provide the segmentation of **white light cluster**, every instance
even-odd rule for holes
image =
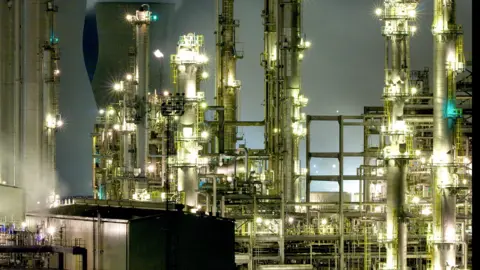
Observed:
[[[47,128],[54,129],[54,128],[58,128],[62,126],[63,126],[63,121],[54,117],[51,115],[47,115],[46,118],[46,124]]]

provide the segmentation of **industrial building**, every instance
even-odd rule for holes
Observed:
[[[165,25],[154,28],[162,19],[169,20],[168,15],[157,17],[160,10],[168,14],[169,4],[100,3],[96,8],[99,36],[105,39],[119,31],[119,40],[126,40],[110,53],[99,51],[98,63],[93,67],[87,62],[98,107],[98,116],[92,132],[92,182],[94,199],[60,202],[55,192],[44,193],[51,209],[26,213],[25,221],[6,218],[2,236],[5,240],[14,231],[45,229],[50,241],[32,239],[25,233],[22,241],[9,241],[2,262],[33,266],[34,262],[59,268],[81,269],[86,261],[89,269],[326,269],[430,269],[434,270],[472,269],[472,62],[463,55],[463,29],[456,21],[456,0],[436,0],[427,8],[433,13],[432,32],[433,69],[411,70],[411,42],[417,31],[420,0],[382,0],[380,6],[371,8],[381,24],[374,30],[384,37],[384,87],[377,92],[384,106],[365,106],[362,115],[308,115],[302,111],[313,102],[303,95],[301,65],[311,45],[302,28],[303,0],[265,0],[263,10],[257,13],[263,18],[264,50],[261,54],[261,65],[264,70],[264,116],[260,121],[242,121],[238,115],[241,78],[237,77],[236,64],[244,55],[237,47],[236,29],[241,25],[235,18],[234,0],[216,0],[216,19],[215,40],[206,42],[202,33],[185,33],[178,38],[175,54],[168,56],[150,46],[153,35],[166,36]],[[1,124],[12,143],[7,146],[22,150],[26,141],[17,139],[27,118],[11,118],[9,113],[25,109],[12,94],[12,89],[28,89],[21,98],[36,101],[27,94],[51,93],[55,88],[55,39],[41,41],[50,54],[43,58],[46,77],[35,77],[38,88],[25,88],[14,79],[26,75],[10,68],[10,63],[22,66],[27,61],[18,55],[18,32],[0,32],[10,39],[1,45],[16,53],[2,55]],[[33,112],[46,124],[28,134],[54,148],[52,131],[61,121],[53,98],[44,100],[47,110]],[[313,123],[337,123],[338,152],[312,151],[315,141],[310,128]],[[264,126],[265,146],[261,149],[251,149],[239,143],[238,127]],[[2,24],[18,27],[24,23],[18,14],[29,11],[28,6],[7,1],[0,6]],[[312,173],[311,161],[318,158],[338,160],[338,175],[320,175]],[[157,58],[169,59],[170,75],[160,80],[150,65]],[[344,147],[346,136],[363,136],[363,152],[347,152]],[[336,182],[339,186],[339,192],[311,192],[312,181]],[[345,158],[364,158],[355,175],[345,174]],[[1,176],[11,185],[17,185],[15,171],[4,161]],[[215,80],[214,104],[209,104],[202,86],[210,78]],[[39,257],[30,255],[27,246],[50,247],[52,255]],[[350,180],[359,180],[359,192],[354,197],[344,191],[344,183]],[[105,88],[106,74],[116,68],[123,76]],[[205,54],[205,44],[216,44],[216,57]],[[42,10],[49,14],[55,10],[53,1],[44,1]],[[122,26],[105,23],[107,16],[119,16]],[[363,127],[363,134],[347,134],[346,127]],[[28,148],[51,163],[55,160],[42,151]],[[305,141],[305,157],[300,156],[300,141]],[[171,80],[171,89],[165,89],[162,80]],[[4,111],[4,103],[18,107]],[[57,115],[56,122],[48,121],[50,115]],[[7,217],[12,210],[0,208]],[[214,74],[208,74],[208,66],[214,67]],[[190,262],[180,254],[190,254]],[[172,241],[172,231],[178,247]],[[217,263],[209,265],[210,258]],[[186,265],[196,261],[197,266]]]

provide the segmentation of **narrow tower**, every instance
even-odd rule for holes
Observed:
[[[433,200],[433,254],[432,269],[436,270],[451,269],[456,265],[456,189],[458,184],[452,176],[455,168],[454,130],[456,118],[461,117],[461,110],[456,109],[456,74],[463,69],[464,62],[463,55],[462,29],[456,22],[455,10],[456,5],[455,0],[434,0],[434,14],[432,30],[434,38],[433,73],[433,107],[434,111],[433,148],[433,180],[432,184]]]
[[[384,166],[386,166],[387,194],[387,213],[386,236],[387,255],[386,264],[383,269],[406,269],[407,239],[407,221],[405,216],[406,206],[407,166],[410,159],[415,156],[411,148],[412,130],[406,124],[403,118],[405,101],[413,94],[409,86],[410,74],[409,51],[410,37],[417,29],[410,24],[416,20],[416,8],[419,0],[385,0],[383,9],[378,8],[375,12],[384,23],[382,34],[385,38],[385,85],[383,93],[386,123],[382,130],[382,134],[386,140],[386,146],[383,150]]]
[[[149,58],[150,54],[149,27],[152,19],[152,15],[148,4],[143,4],[139,10],[137,10],[135,15],[128,15],[127,20],[131,22],[135,27],[136,43],[135,79],[137,83],[136,96],[135,95],[136,109],[135,121],[136,127],[136,132],[135,136],[136,144],[136,164],[134,174],[137,179],[135,183],[135,193],[140,193],[148,188],[146,176],[148,148],[148,105],[147,100],[149,80],[148,69],[149,71]]]
[[[236,122],[237,118],[238,92],[241,86],[241,82],[236,79],[236,60],[244,56],[236,50],[236,38],[235,29],[240,26],[238,20],[234,20],[234,0],[220,0],[218,6],[218,14],[217,51],[218,58],[217,61],[217,69],[216,84],[217,88],[216,95],[216,105],[224,107],[224,120],[228,122]],[[236,147],[236,143],[237,135],[236,126],[232,125],[225,126],[224,149],[228,152],[233,152]]]

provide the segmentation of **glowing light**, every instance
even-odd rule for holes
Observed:
[[[333,163],[332,168],[336,168],[336,165],[334,164]]]
[[[291,225],[294,221],[294,218],[293,217],[290,217],[289,216],[288,221]]]
[[[203,79],[207,79],[209,76],[209,74],[205,71],[203,71],[201,75],[201,76]]]
[[[153,173],[155,170],[155,165],[151,164],[147,167],[148,172]]]
[[[205,139],[209,137],[209,133],[206,131],[202,131],[201,133],[201,137]]]
[[[207,63],[209,60],[207,56],[205,55],[199,55],[198,58],[199,63]]]
[[[227,180],[228,182],[232,182],[233,180],[232,176],[227,176]]]
[[[327,219],[322,219],[321,222],[322,225],[326,225],[327,223]]]
[[[126,79],[129,81],[131,81],[133,78],[132,74],[126,74]]]
[[[26,222],[22,222],[21,225],[22,228],[25,229],[27,225]]]
[[[122,84],[120,83],[115,83],[113,87],[114,90],[117,91],[121,91],[122,89]]]
[[[422,164],[425,164],[426,162],[426,158],[424,157],[423,156],[420,160]]]
[[[467,164],[471,163],[470,159],[468,157],[464,157],[463,159],[463,163],[466,164]]]
[[[375,14],[378,16],[380,16],[382,13],[382,9],[378,8],[375,10]]]
[[[258,224],[262,223],[263,219],[261,217],[257,217],[256,221]]]
[[[416,89],[418,88],[413,87],[411,90],[412,95],[413,94],[416,94],[418,90]]]
[[[112,136],[113,134],[110,130],[107,134],[108,136]]]
[[[116,124],[112,127],[116,130],[119,130],[120,129],[120,125],[118,124]]]
[[[311,46],[311,42],[310,41],[306,41],[305,43],[305,47],[308,48],[312,47]]]
[[[64,123],[62,120],[58,120],[56,123],[57,128],[58,127],[62,127]]]
[[[180,65],[179,64],[178,69],[180,72],[185,72],[186,68],[185,65]]]
[[[112,115],[116,112],[115,111],[114,109],[110,109],[109,111],[108,109],[108,114],[111,115]]]
[[[132,15],[127,14],[126,17],[127,22],[128,21],[132,21],[133,17]]]
[[[268,219],[264,221],[264,224],[268,226],[269,224],[270,226],[270,219],[269,221]]]
[[[55,231],[55,227],[52,227],[52,226],[47,229],[48,234],[53,235],[54,234],[56,230]]]
[[[414,10],[409,10],[408,12],[408,16],[412,18],[416,17],[416,10],[412,9]]]
[[[299,54],[299,59],[302,60],[304,58],[304,54],[302,53]]]
[[[417,156],[421,155],[421,150],[417,150],[419,149],[415,150],[415,155]]]
[[[421,214],[427,216],[431,214],[432,212],[432,210],[428,207],[423,209],[422,208]]]
[[[417,204],[420,202],[420,198],[416,196],[412,198],[412,203]]]
[[[100,109],[99,112],[99,114],[103,115],[105,112],[105,110],[104,109]]]
[[[60,74],[60,70],[59,69],[55,69],[54,71],[54,75],[57,76]]]
[[[198,210],[194,208],[189,211],[194,214],[197,212],[197,211]]]
[[[164,54],[158,49],[154,51],[154,56],[157,58],[163,58],[164,56]]]
[[[168,96],[169,96],[169,92],[168,91],[164,91],[163,94],[165,97]]]
[[[206,102],[202,102],[200,105],[202,109],[206,109],[208,105],[207,104]]]
[[[414,33],[417,31],[417,27],[415,26],[411,26],[411,30],[413,34]]]

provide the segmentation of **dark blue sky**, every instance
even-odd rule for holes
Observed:
[[[383,82],[383,38],[380,32],[381,24],[374,15],[373,11],[382,1],[376,0],[304,0],[303,29],[308,39],[312,41],[312,48],[306,53],[302,66],[302,88],[309,100],[309,105],[306,109],[307,114],[333,115],[337,114],[358,115],[363,112],[363,106],[380,105]],[[90,136],[97,111],[85,66],[82,46],[85,17],[86,0],[59,0],[58,29],[60,44],[62,75],[60,87],[60,110],[66,121],[65,129],[58,133],[57,155],[58,171],[63,184],[62,194],[91,194],[92,171],[91,166],[91,143]],[[241,120],[263,120],[263,71],[260,65],[260,54],[263,49],[263,27],[260,15],[263,8],[263,0],[236,0],[235,5],[240,25],[237,38],[241,43],[246,57],[238,62],[238,77],[242,82],[240,105]],[[214,55],[214,41],[213,32],[215,27],[214,0],[184,0],[178,1],[176,26],[172,26],[177,36],[190,32],[205,34],[207,52],[212,60]],[[413,69],[421,69],[432,64],[432,38],[430,30],[432,15],[432,0],[423,0],[419,7],[418,35],[411,42],[411,61]],[[334,123],[326,125],[312,124],[313,139],[311,151],[338,151],[337,141],[338,131]],[[471,55],[472,27],[472,0],[458,1],[458,21],[465,29],[465,50],[467,57]],[[363,148],[361,129],[346,130],[345,151],[359,151]],[[263,128],[241,129],[245,134],[247,147],[263,148]],[[337,169],[332,168],[336,160],[314,160],[320,174],[335,174]],[[354,174],[360,160],[346,160],[347,174]],[[213,79],[203,86],[209,99],[213,98]],[[337,184],[325,185],[314,183],[312,189],[334,188]],[[345,189],[353,190],[357,185],[347,184]]]

